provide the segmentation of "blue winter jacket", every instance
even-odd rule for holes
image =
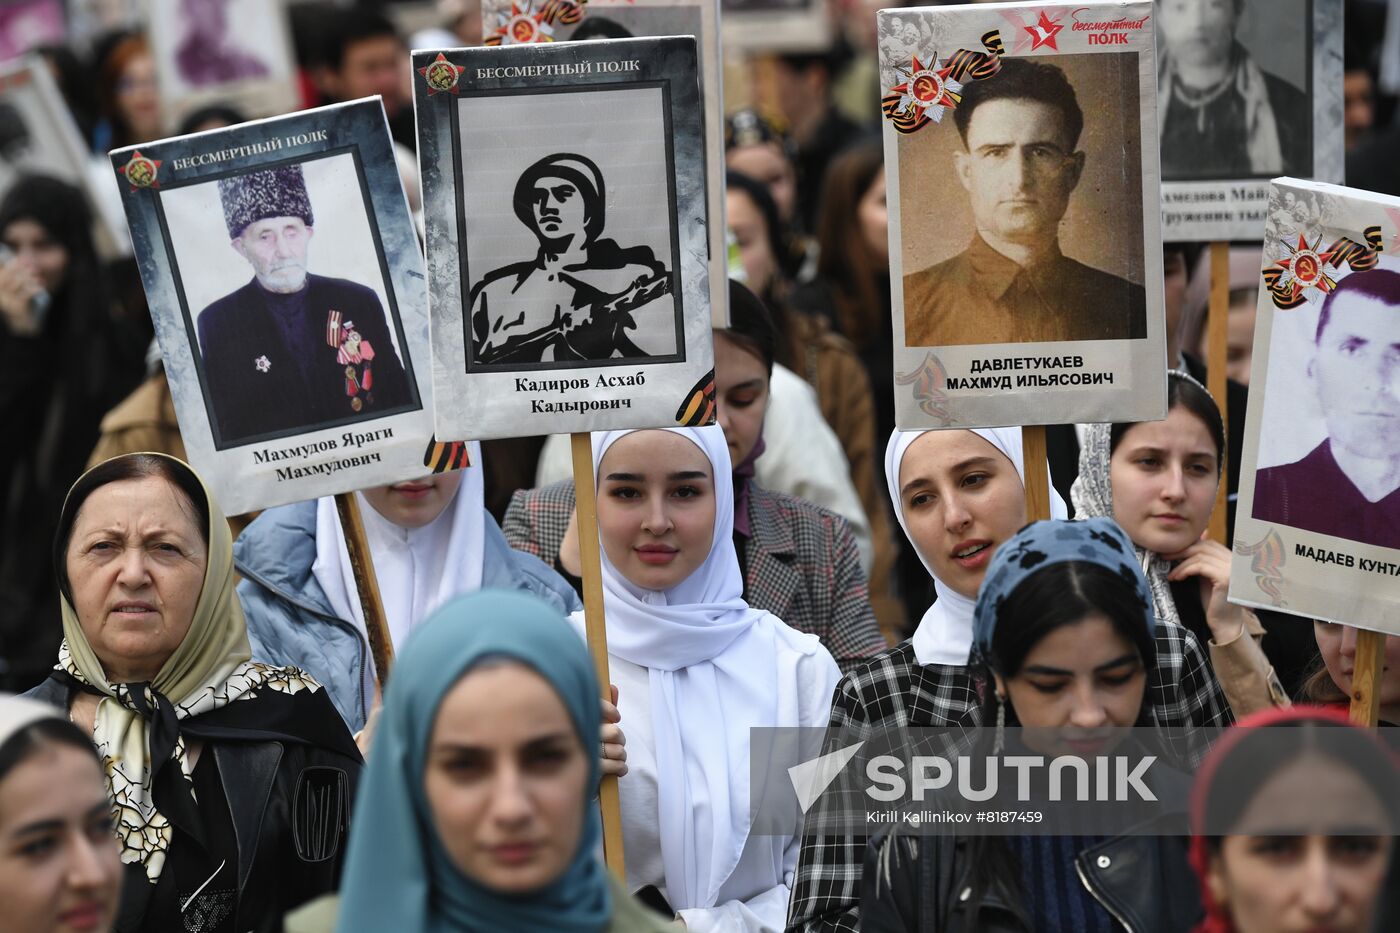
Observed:
[[[315,527],[317,506],[314,500],[267,510],[243,531],[234,545],[235,567],[243,578],[236,589],[244,610],[254,659],[277,665],[292,665],[307,671],[323,686],[353,733],[364,727],[372,698],[364,696],[364,670],[369,661],[368,643],[352,621],[336,617],[322,588],[311,573],[316,555]],[[492,515],[482,510],[485,526],[482,588],[518,588],[542,598],[566,614],[582,608],[576,593],[560,576],[535,557],[510,548]]]

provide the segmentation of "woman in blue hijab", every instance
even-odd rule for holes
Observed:
[[[288,932],[327,930],[338,905],[337,933],[395,930],[534,933],[648,933],[667,929],[664,919],[635,903],[611,879],[599,858],[601,828],[594,801],[600,775],[598,686],[587,649],[560,613],[534,597],[514,592],[483,590],[445,603],[409,638],[394,667],[356,807],[339,905],[324,901],[288,918]]]

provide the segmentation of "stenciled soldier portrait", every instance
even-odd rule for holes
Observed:
[[[1311,8],[1310,0],[1157,0],[1159,113],[1163,179],[1170,181],[1264,178],[1282,175],[1312,177],[1312,104],[1306,91],[1312,48],[1308,40]],[[1247,37],[1242,27],[1252,26]]]
[[[1137,150],[1136,68],[1119,55],[1065,56],[1054,59],[1005,58],[994,75],[965,83],[951,120],[899,140],[905,344],[910,347],[1146,338],[1147,328],[1143,265],[1140,175],[1124,170],[1124,156]],[[1071,59],[1095,71],[1093,106],[1086,106],[1066,71]]]
[[[666,134],[665,103],[660,88],[623,86],[613,89],[585,89],[539,94],[523,109],[518,95],[464,95],[458,103],[461,181],[458,223],[464,249],[461,267],[467,371],[568,368],[585,363],[622,365],[628,361],[665,362],[683,354],[682,296],[678,294],[679,233],[675,212],[676,186],[674,160]]]
[[[185,297],[197,336],[200,367],[216,445],[222,447],[401,412],[417,406],[417,394],[399,350],[403,341],[381,295],[393,302],[382,273],[366,282],[310,271],[318,267],[363,275],[383,268],[363,206],[329,193],[359,192],[354,161],[346,156],[264,168],[166,192],[162,198],[181,265]],[[197,215],[189,209],[201,195],[206,202],[215,186],[222,216],[217,230],[204,231],[198,242],[208,243],[222,234],[227,252],[196,253],[192,238]],[[328,182],[326,204],[314,203],[306,177],[313,168]],[[229,291],[205,303],[203,295],[220,284]],[[336,222],[317,227],[322,212],[336,211]],[[189,192],[190,204],[180,205],[178,198]],[[228,262],[212,261],[217,255],[228,255]]]
[[[472,289],[470,301],[474,359],[482,364],[646,358],[650,355],[628,337],[639,315],[671,313],[672,272],[646,245],[624,246],[606,236],[607,194],[605,179],[594,161],[574,153],[560,153],[544,157],[527,168],[516,183],[512,202],[516,217],[535,235],[539,246],[534,257],[489,271]]]

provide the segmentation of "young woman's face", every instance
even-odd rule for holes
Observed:
[[[7,773],[0,783],[0,921],[0,930],[28,933],[70,933],[111,930],[119,902],[122,873],[119,849],[113,830],[112,813],[100,766],[92,754],[66,744],[47,742]]]
[[[1379,798],[1350,767],[1309,755],[1264,778],[1264,784],[1242,814],[1239,825],[1248,832],[1224,837],[1208,868],[1207,882],[1215,899],[1229,912],[1237,933],[1369,933],[1393,845],[1390,825]]]
[[[462,476],[460,470],[427,476],[413,480],[363,490],[363,495],[377,513],[390,522],[402,528],[411,529],[421,528],[431,523],[450,505],[458,490]]]
[[[994,551],[1026,523],[1024,489],[1014,464],[991,443],[968,430],[928,431],[910,445],[901,461],[899,479],[900,503],[910,539],[943,584],[967,598],[975,598]]]
[[[14,253],[18,263],[32,273],[46,291],[54,293],[61,287],[71,258],[68,249],[55,239],[43,225],[29,218],[21,218],[13,221],[0,232],[0,241]]]
[[[436,716],[425,763],[424,788],[439,839],[459,872],[490,889],[504,894],[524,894],[544,887],[562,875],[574,857],[582,833],[589,762],[567,710],[550,684],[533,670],[514,662],[472,670],[446,694]]]
[[[797,194],[795,169],[776,142],[767,142],[732,148],[726,154],[726,167],[750,177],[766,186],[776,205],[781,219],[785,222],[792,222]]]
[[[613,566],[634,585],[653,590],[666,590],[682,582],[703,564],[710,552],[716,516],[716,500],[712,465],[703,451],[686,437],[669,431],[651,430],[632,433],[611,444],[599,465],[598,522],[603,547]]]
[[[1114,731],[1131,727],[1138,721],[1146,686],[1146,671],[1139,650],[1117,630],[1107,616],[1095,612],[1072,624],[1058,627],[1040,639],[1027,654],[1019,670],[1008,678],[996,677],[998,691],[1015,711],[1030,747],[1045,754],[1090,757],[1105,753],[1122,736]]]
[[[727,191],[726,201],[727,221],[736,241],[745,275],[745,285],[756,294],[764,295],[778,271],[778,261],[772,250],[769,233],[764,216],[747,194],[737,189]]]
[[[153,58],[149,55],[141,55],[130,59],[117,81],[116,102],[122,116],[126,120],[137,140],[146,141],[158,138],[161,134],[160,105],[157,92],[156,69]]]
[[[1349,696],[1352,692],[1358,630],[1352,627],[1318,620],[1314,622],[1315,639],[1322,659],[1332,680],[1341,691]],[[1400,637],[1388,636],[1385,642],[1385,662],[1379,690],[1381,707],[1400,708]]]
[[[862,196],[857,206],[857,217],[861,236],[874,258],[884,267],[888,265],[888,219],[885,182],[885,174],[882,168],[876,175],[870,186]]]
[[[716,330],[714,334],[714,355],[718,418],[726,439],[732,463],[739,464],[751,453],[762,435],[763,422],[769,399],[770,374],[766,364],[757,355],[722,331]]]
[[[1159,554],[1175,554],[1199,540],[1209,521],[1214,504],[1218,479],[1218,451],[1205,422],[1182,406],[1174,406],[1163,422],[1140,422],[1127,429],[1110,459],[1110,473],[1115,519],[1137,545]]]

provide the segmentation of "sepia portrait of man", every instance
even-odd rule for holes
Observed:
[[[1059,67],[1029,59],[1006,59],[997,75],[967,83],[953,115],[963,146],[953,156],[955,176],[969,199],[975,230],[968,248],[951,258],[904,276],[905,345],[932,346],[1144,338],[1146,334],[1146,297],[1144,287],[1062,254],[1059,228],[1090,156],[1078,149],[1085,120],[1073,86]]]
[[[377,416],[411,405],[413,397],[408,378],[395,350],[384,309],[372,288],[344,279],[316,275],[307,271],[316,224],[301,165],[289,165],[218,180],[218,191],[232,249],[250,265],[253,276],[246,284],[209,305],[196,318],[209,399],[221,442],[229,443],[255,436]]]
[[[1326,422],[1327,437],[1301,460],[1257,471],[1252,512],[1256,519],[1372,545],[1400,549],[1400,271],[1375,269],[1346,275],[1325,298],[1314,338],[1313,358],[1307,369]]]
[[[1158,0],[1159,112],[1163,177],[1168,180],[1225,179],[1282,175],[1311,176],[1312,104],[1303,90],[1268,70],[1237,39],[1241,19],[1252,1],[1267,17],[1278,0]]]
[[[538,245],[536,256],[489,271],[472,289],[470,302],[474,361],[491,364],[645,358],[649,356],[627,333],[636,327],[636,314],[673,313],[671,273],[647,245],[624,247],[604,236],[607,202],[603,175],[591,159],[572,153],[557,153],[540,159],[522,173],[514,190],[513,207],[516,217],[533,232]]]

